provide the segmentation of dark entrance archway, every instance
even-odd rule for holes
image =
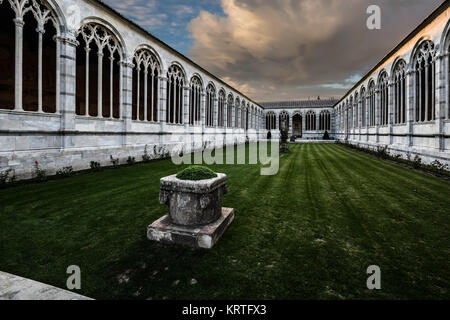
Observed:
[[[297,137],[302,137],[302,116],[299,114],[295,114],[292,119],[293,131],[293,135]]]

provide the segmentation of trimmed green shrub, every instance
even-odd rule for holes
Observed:
[[[181,180],[190,180],[195,181],[211,179],[217,177],[217,174],[210,169],[206,167],[202,166],[191,166],[187,168],[178,173],[176,177]]]
[[[69,177],[73,175],[74,174],[72,166],[66,166],[68,167],[64,167],[61,169],[57,170],[56,175],[60,177]]]
[[[101,166],[99,162],[91,161],[90,164],[91,171],[92,171],[96,172],[101,171]]]

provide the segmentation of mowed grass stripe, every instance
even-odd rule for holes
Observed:
[[[81,293],[96,298],[163,299],[354,299],[449,298],[450,270],[448,259],[450,255],[449,216],[450,199],[448,182],[415,172],[336,145],[303,144],[290,146],[291,153],[280,157],[280,172],[274,176],[260,176],[260,165],[212,165],[214,170],[228,174],[230,193],[225,196],[224,205],[236,208],[236,220],[212,251],[194,251],[183,248],[162,246],[148,241],[145,236],[146,225],[167,212],[167,207],[158,204],[159,178],[179,171],[182,167],[163,161],[1,191],[0,199],[5,205],[0,210],[1,244],[0,261],[1,269],[61,287],[65,286],[67,265],[78,264],[82,267],[84,285]],[[382,291],[369,291],[366,287],[366,267],[371,264],[379,264],[382,269]],[[130,282],[120,284],[118,279],[126,273]],[[193,286],[189,284],[192,277],[199,281]]]

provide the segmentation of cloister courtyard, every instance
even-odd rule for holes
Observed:
[[[229,193],[225,195],[223,206],[235,209],[235,221],[212,250],[196,250],[150,242],[145,235],[147,226],[167,212],[167,206],[159,204],[159,179],[183,168],[165,160],[114,169],[109,169],[41,183],[27,183],[0,191],[0,252],[1,270],[62,288],[66,286],[68,265],[80,265],[82,280],[80,294],[97,299],[422,299],[450,299],[450,255],[450,184],[448,180],[381,160],[337,144],[298,144],[290,146],[291,153],[280,156],[280,171],[274,176],[260,176],[260,165],[212,165],[211,170],[228,174]],[[366,268],[371,265],[378,265],[382,273],[382,290],[368,290]]]

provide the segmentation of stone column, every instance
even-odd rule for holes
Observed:
[[[202,92],[201,95],[200,102],[201,122],[202,128],[202,132],[204,132],[206,124],[206,115],[205,111],[206,107],[206,96],[204,92]]]
[[[23,81],[22,83],[23,75],[23,32],[24,22],[22,18],[17,17],[14,21],[15,25],[15,110],[19,110],[23,111],[22,96],[22,91]]]
[[[448,111],[447,102],[448,104],[448,94],[446,94],[446,81],[448,74],[446,76],[446,70],[448,70],[448,53],[442,55],[437,55],[435,63],[436,77],[437,81],[435,84],[435,98],[433,99],[435,106],[435,135],[436,137],[435,148],[441,151],[445,151],[444,126],[444,121],[446,118],[446,114]]]
[[[148,68],[149,67],[145,66],[144,71],[144,94],[143,92],[144,98],[144,111],[143,120],[144,122],[147,121],[148,117],[147,117],[148,99]]]
[[[235,124],[235,118],[236,108],[234,105],[231,109],[231,123],[230,128],[234,128]]]
[[[217,116],[219,115],[218,108],[218,100],[217,98],[213,98],[214,108],[214,110],[213,115],[214,113],[213,120],[213,124],[212,122],[213,127],[217,128],[219,127],[218,120],[219,117]]]
[[[183,121],[186,132],[187,132],[188,129],[190,124],[189,123],[189,99],[190,89],[188,86],[184,86],[183,89],[184,96],[183,105],[184,113],[183,111],[184,116]]]
[[[306,130],[306,113],[303,113],[302,116],[302,136],[304,136],[304,134],[303,134]]]
[[[291,113],[289,113],[289,136],[293,135],[293,114]]]
[[[362,99],[365,99],[363,98],[359,98],[358,103],[358,120],[357,118],[358,126],[358,134],[359,132],[358,140],[361,141],[362,139],[361,135],[362,133],[362,118],[364,115],[362,113]]]
[[[97,105],[98,103],[97,109],[98,109],[97,113],[97,117],[99,118],[103,117],[102,98],[102,89],[103,65],[103,52],[101,47],[99,47],[98,52],[98,90],[97,101],[98,99]]]
[[[379,128],[381,121],[380,122],[380,117],[381,99],[380,90],[377,88],[375,91],[375,120],[376,142],[378,145],[379,141]]]
[[[35,30],[38,34],[38,112],[42,112],[43,111],[42,106],[42,59],[43,39],[43,35],[45,32],[43,25],[38,25],[38,28]]]
[[[319,133],[320,123],[320,113],[315,112],[316,120],[316,133]]]
[[[389,82],[388,87],[388,123],[389,141],[389,145],[392,145],[394,141],[393,140],[393,120],[394,112],[393,114],[394,104],[394,92],[395,88],[394,87],[395,83],[391,82]]]
[[[59,106],[57,106],[61,115],[60,129],[62,133],[68,131],[75,130],[76,83],[76,48],[79,44],[76,40],[74,33],[67,33],[59,38],[58,41],[60,44],[60,65],[56,67],[60,69],[60,81],[59,86],[60,90],[59,95]],[[64,134],[61,137],[61,150],[75,146],[74,145],[73,138]]]
[[[121,117],[123,121],[123,136],[122,143],[124,147],[134,144],[127,135],[127,132],[131,131],[132,123],[132,94],[133,70],[134,66],[130,59],[126,61],[123,60],[119,62],[121,71],[121,88],[120,102],[121,100],[120,109]]]
[[[228,101],[225,100],[224,103],[224,128],[227,128],[228,126]]]
[[[416,87],[415,79],[416,71],[412,70],[408,70],[406,74],[406,113],[407,111],[406,117],[408,132],[408,147],[413,146],[413,126],[415,118],[415,107],[416,103],[415,94],[415,85]]]
[[[161,123],[165,125],[167,122],[166,112],[167,104],[167,88],[168,78],[159,76],[161,77],[158,77],[160,86],[159,101],[159,110],[160,114],[159,118]]]

